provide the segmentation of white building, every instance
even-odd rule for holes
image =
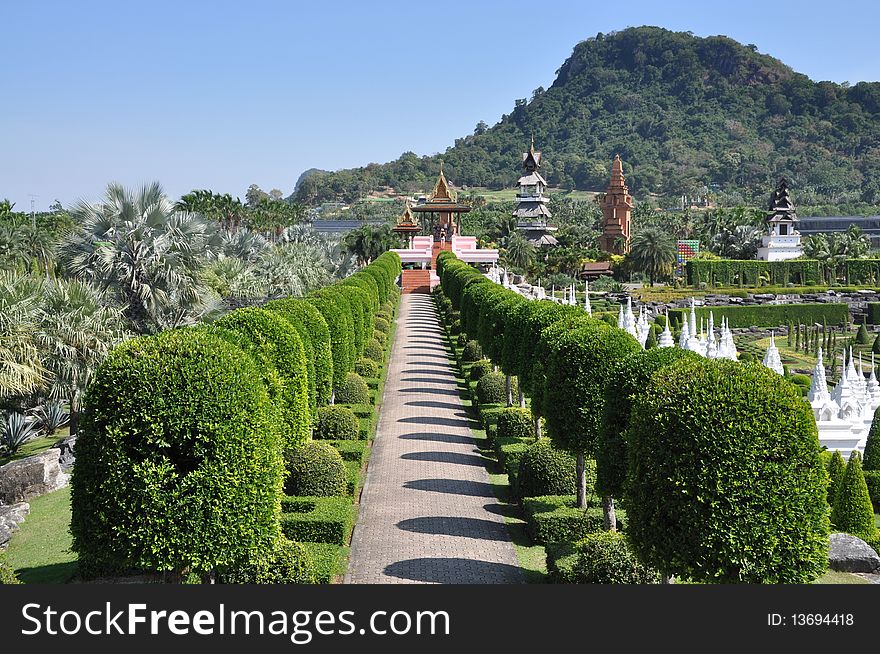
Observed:
[[[797,228],[798,218],[787,187],[787,181],[782,178],[772,196],[767,220],[769,234],[763,237],[762,246],[758,248],[757,259],[768,261],[780,261],[800,257],[803,253],[803,248],[801,244],[801,236]]]

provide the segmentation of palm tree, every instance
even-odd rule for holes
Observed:
[[[756,259],[757,250],[763,234],[761,230],[749,224],[740,224],[731,229],[724,227],[715,236],[712,241],[712,250],[724,258],[746,260]]]
[[[387,224],[380,227],[375,227],[368,225],[364,225],[359,228],[351,231],[346,234],[343,241],[348,252],[356,257],[359,265],[367,265],[374,259],[396,245],[397,239]]]
[[[669,234],[658,228],[652,227],[641,230],[633,238],[631,244],[631,250],[627,257],[634,269],[648,275],[652,287],[657,277],[664,277],[670,275],[676,260],[676,250],[674,242]]]
[[[516,231],[508,238],[506,252],[506,260],[513,266],[525,270],[529,268],[534,261],[535,255],[535,246],[525,238],[521,232]]]
[[[34,337],[38,320],[38,313],[43,281],[24,275],[7,271],[0,271],[0,398],[30,394],[37,390],[52,378],[40,359],[40,352]]]
[[[175,211],[157,182],[140,189],[137,195],[117,184],[110,184],[103,204],[78,203],[70,213],[78,224],[78,229],[66,237],[61,247],[61,257],[68,272],[77,279],[95,284],[125,307],[125,315],[133,330],[139,333],[150,333],[191,323],[215,308],[217,299],[202,281],[199,273],[207,259],[216,255],[223,242],[216,228],[199,214]]]

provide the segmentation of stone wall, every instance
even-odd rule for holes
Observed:
[[[8,505],[23,502],[66,486],[69,482],[69,475],[62,470],[60,463],[61,450],[53,448],[42,453],[11,462],[0,467],[0,504]]]

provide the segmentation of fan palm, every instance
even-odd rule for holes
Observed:
[[[39,318],[38,314],[43,282],[27,276],[7,271],[0,271],[0,398],[29,394],[37,390],[52,378],[41,361],[39,349],[34,337]]]
[[[506,255],[506,259],[511,265],[521,269],[527,270],[533,262],[535,257],[535,246],[524,237],[522,233],[517,231],[510,235],[507,242]]]
[[[647,275],[652,287],[656,278],[670,275],[676,260],[676,250],[674,241],[667,233],[658,228],[651,227],[640,231],[632,239],[630,252],[627,256],[627,260],[631,263],[634,269]]]

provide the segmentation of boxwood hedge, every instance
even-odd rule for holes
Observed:
[[[286,463],[288,474],[284,484],[284,490],[286,494],[294,496],[335,496],[345,494],[347,478],[346,468],[338,450],[326,443],[319,441],[313,441],[304,444],[286,454]]]

